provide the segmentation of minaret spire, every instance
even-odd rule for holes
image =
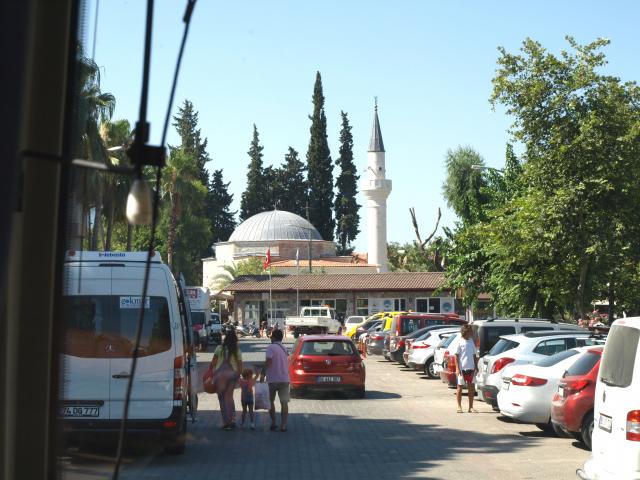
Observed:
[[[384,146],[380,127],[378,115],[378,108],[377,97],[374,97],[374,118],[371,136],[369,148],[368,152],[384,152]]]

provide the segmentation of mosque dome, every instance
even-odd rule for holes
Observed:
[[[249,218],[240,224],[233,232],[228,241],[231,242],[252,241],[261,242],[279,240],[308,240],[310,235],[312,240],[323,240],[321,236],[314,226],[303,218],[290,212],[279,210],[274,210],[257,214]]]

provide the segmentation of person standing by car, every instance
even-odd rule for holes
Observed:
[[[227,430],[231,430],[235,428],[234,418],[235,414],[235,405],[233,395],[235,385],[239,378],[242,367],[242,356],[238,344],[238,340],[235,331],[230,330],[226,335],[222,344],[216,348],[211,364],[211,366],[214,371],[214,380],[219,401],[221,414],[223,422],[223,429]]]
[[[269,386],[270,398],[270,408],[269,412],[271,419],[270,431],[274,431],[278,429],[276,422],[275,402],[276,394],[278,395],[281,407],[281,418],[280,431],[283,432],[287,431],[288,410],[288,404],[290,397],[290,381],[288,369],[288,354],[285,348],[282,344],[283,334],[282,330],[278,329],[274,329],[271,334],[271,343],[266,350],[266,362],[261,377],[262,382],[265,376]]]
[[[468,413],[477,413],[473,406],[475,392],[474,379],[477,372],[478,356],[478,351],[472,336],[472,328],[470,324],[466,324],[461,327],[460,332],[461,336],[454,351],[456,363],[457,389],[456,400],[457,398],[457,413],[462,413],[462,406],[461,406],[463,386],[467,385],[469,404]]]

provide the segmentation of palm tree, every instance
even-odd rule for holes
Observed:
[[[229,284],[238,277],[242,275],[261,275],[265,274],[262,257],[251,257],[230,265],[223,265],[224,272],[221,272],[213,277],[213,280],[217,288],[222,291]]]

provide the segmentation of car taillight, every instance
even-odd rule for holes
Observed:
[[[173,386],[174,384],[173,399],[176,400],[182,400],[184,395],[185,385],[185,379],[186,377],[184,368],[184,358],[181,356],[174,358],[174,379]]]
[[[634,410],[628,412],[627,416],[626,427],[626,439],[632,441],[640,441],[640,410]]]
[[[406,344],[405,343],[404,339],[399,339],[401,340],[397,341],[397,346],[400,347],[401,347]]]
[[[421,345],[413,345],[412,348],[415,349],[425,349],[430,347],[430,345],[428,344],[425,344]]]
[[[380,340],[384,337],[382,335],[378,334],[374,334],[370,337],[372,341],[373,340]]]
[[[511,379],[511,384],[517,386],[540,386],[546,384],[547,380],[542,378],[532,377],[525,375],[519,374],[515,374]]]
[[[569,393],[577,393],[579,392],[589,385],[590,381],[586,379],[582,379],[584,380],[580,380],[563,384],[564,389]]]
[[[297,369],[303,369],[305,365],[304,360],[304,358],[299,358],[295,361],[294,366]]]
[[[350,371],[360,371],[362,368],[362,362],[352,362],[347,364],[347,370]]]
[[[491,373],[497,373],[503,369],[506,365],[515,361],[515,358],[503,357],[494,362],[492,368]]]

